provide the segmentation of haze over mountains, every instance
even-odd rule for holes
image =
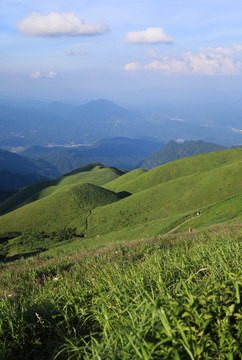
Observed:
[[[170,140],[163,148],[158,150],[158,151],[153,153],[149,156],[141,163],[141,167],[147,170],[149,170],[157,166],[176,160],[191,156],[218,151],[229,149],[227,147],[215,144],[202,141],[187,141],[180,143],[175,142],[174,140]]]
[[[203,140],[227,146],[230,146],[241,143],[241,132],[235,128],[239,126],[238,121],[223,120],[221,127],[218,122],[214,125],[207,115],[205,123],[200,121],[199,109],[193,113],[194,122],[189,116],[188,120],[178,117],[178,113],[164,111],[164,115],[148,112],[126,109],[107,100],[102,99],[79,106],[75,106],[56,102],[50,104],[46,104],[35,102],[28,102],[18,105],[0,105],[0,147],[5,148],[28,147],[33,146],[62,145],[89,144],[104,139],[116,137],[124,137],[136,139],[151,138],[161,141],[166,142],[172,139],[195,140]]]
[[[126,109],[107,100],[102,99],[79,106],[71,105],[59,102],[47,103],[33,100],[16,103],[4,100],[0,101],[0,147],[5,149],[0,151],[0,190],[11,191],[38,181],[56,178],[88,163],[99,162],[105,165],[132,170],[140,166],[148,169],[183,157],[225,149],[229,146],[241,144],[242,134],[240,130],[239,106],[232,113],[230,118],[225,108],[211,106],[207,108],[197,107],[197,113],[191,112],[191,108],[179,107],[158,107],[151,112]],[[5,150],[10,150],[20,154],[10,153]],[[185,143],[180,145],[174,140]],[[172,139],[172,141],[163,148],[166,143]],[[224,108],[224,117],[221,115]]]

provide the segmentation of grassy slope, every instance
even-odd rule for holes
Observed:
[[[102,165],[98,163],[93,163],[80,168],[75,171],[55,180],[37,183],[30,186],[21,190],[13,196],[9,198],[5,201],[0,204],[0,213],[5,213],[22,206],[30,203],[34,201],[45,197],[57,191],[59,191],[66,187],[86,182],[101,186],[102,185],[116,178],[125,173],[125,171],[113,168],[109,168]]]
[[[62,229],[66,227],[78,227],[78,229],[85,229],[86,222],[86,218],[89,214],[91,209],[97,206],[101,206],[118,200],[119,196],[115,193],[92,184],[87,183],[68,187],[66,187],[63,191],[59,191],[39,200],[18,209],[1,217],[0,228],[0,234],[9,231],[23,231],[29,229],[33,229],[39,231],[53,231],[57,229]]]
[[[36,257],[8,264],[0,263],[0,359],[81,359],[86,360],[98,358],[131,360],[146,359],[239,359],[241,342],[241,287],[242,283],[241,264],[241,226],[228,225],[232,220],[241,219],[242,208],[241,177],[241,160],[236,160],[229,154],[230,161],[218,162],[221,166],[210,166],[202,171],[184,174],[181,168],[172,179],[150,187],[142,179],[139,192],[116,203],[117,195],[97,186],[89,184],[66,186],[48,196],[1,217],[0,232],[33,226],[53,231],[56,226],[85,225],[83,221],[92,209],[98,206],[88,218],[88,228],[94,234],[96,230],[109,233],[98,238],[80,239],[40,254],[40,265],[36,264]],[[226,226],[218,225],[188,234],[175,234],[130,244],[130,246],[110,245],[116,240],[141,239],[142,235],[162,233],[186,219],[186,215],[193,216],[196,209],[201,210],[201,215],[178,230],[183,231],[188,226],[196,227],[218,222],[226,222]],[[109,243],[109,248],[93,252],[89,251]],[[146,174],[137,176],[137,182]],[[159,169],[160,179],[163,172]],[[68,253],[73,256],[61,256]]]
[[[81,359],[86,360],[99,358],[131,360],[148,359],[240,359],[241,333],[241,287],[242,283],[241,262],[241,231],[235,228],[217,226],[192,234],[170,236],[165,239],[155,239],[126,246],[110,247],[98,252],[87,252],[44,261],[40,255],[40,264],[36,266],[36,258],[0,265],[0,359]]]
[[[116,203],[106,206],[101,209],[98,208],[94,210],[88,221],[88,230],[91,234],[98,231],[102,233],[118,230],[124,227],[135,227],[139,224],[146,226],[149,221],[158,220],[173,216],[178,216],[183,213],[193,212],[203,207],[241,193],[242,187],[240,182],[241,176],[242,162],[240,161],[203,172],[177,178],[160,184],[139,192]]]
[[[210,224],[241,219],[242,214],[241,203],[241,161],[239,156],[242,152],[237,152],[237,161],[235,161],[235,152],[221,152],[226,156],[221,157],[219,151],[219,159],[214,158],[214,154],[208,154],[214,159],[212,163],[221,165],[211,169],[211,163],[205,157],[202,166],[200,157],[195,157],[192,162],[194,166],[194,159],[198,159],[196,169],[205,169],[206,163],[209,170],[200,172],[196,171],[190,175],[182,176],[185,171],[183,167],[189,159],[173,162],[173,179],[169,181],[164,180],[168,173],[166,164],[157,169],[159,176],[163,181],[158,185],[149,187],[117,202],[120,197],[112,193],[108,195],[108,200],[100,201],[100,196],[107,190],[87,185],[87,188],[79,185],[71,186],[62,186],[50,195],[1,217],[0,226],[0,233],[8,231],[23,231],[30,229],[49,232],[68,227],[77,228],[88,235],[88,239],[77,240],[74,245],[81,249],[91,248],[95,246],[102,246],[112,242],[127,241],[133,239],[145,238],[159,234],[164,234],[195,215],[197,210],[201,210],[201,216],[182,226],[178,231],[184,231],[190,226],[196,228]],[[108,184],[114,186],[116,182],[129,183],[131,177],[143,186],[148,180],[144,177],[153,171],[142,174],[143,171],[135,170]],[[157,172],[153,172],[150,182],[157,182]],[[91,171],[96,177],[102,169]],[[100,235],[99,239],[94,238],[96,234]],[[69,181],[74,174],[65,179]],[[92,198],[92,204],[87,204]]]
[[[207,154],[199,155],[172,162],[155,168],[137,177],[132,178],[132,173],[124,177],[105,185],[105,187],[116,192],[122,191],[126,191],[131,193],[135,193],[159,184],[165,182],[196,173],[201,173],[222,166],[236,162],[242,159],[242,149],[237,149],[235,150],[221,151]]]
[[[118,178],[104,185],[103,187],[112,191],[118,192],[123,190],[128,182],[136,180],[139,176],[146,173],[147,171],[148,170],[138,168],[123,175],[121,180]]]

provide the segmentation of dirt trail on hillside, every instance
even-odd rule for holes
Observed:
[[[186,223],[194,219],[199,217],[201,215],[197,215],[193,217],[186,220],[185,221],[174,228],[172,229],[168,232],[162,235],[162,237],[164,237],[169,234],[173,232],[179,228]]]

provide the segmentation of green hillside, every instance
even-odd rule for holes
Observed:
[[[200,154],[208,153],[228,149],[227,147],[207,142],[203,141],[185,141],[182,143],[178,143],[172,139],[161,149],[155,152],[150,155],[141,163],[141,167],[145,169],[149,170],[153,168],[169,162],[184,158]]]
[[[241,221],[242,211],[241,206],[242,186],[241,181],[242,159],[242,149],[238,149],[207,154],[180,160],[156,168],[147,172],[141,169],[126,173],[118,169],[108,168],[98,164],[91,164],[69,174],[55,181],[33,185],[16,194],[11,198],[6,200],[3,204],[14,202],[19,208],[0,217],[0,233],[3,240],[4,256],[12,256],[30,251],[30,247],[23,238],[15,240],[11,232],[19,232],[22,237],[28,231],[33,235],[28,235],[28,241],[32,243],[31,250],[36,251],[38,247],[47,250],[55,245],[60,248],[63,244],[57,244],[52,233],[58,231],[63,232],[65,239],[69,241],[71,247],[73,238],[84,249],[100,246],[110,243],[163,235],[172,230],[177,231],[186,231],[189,226],[197,228],[215,224]],[[49,243],[35,239],[43,237],[40,232],[44,232],[44,238],[48,238]],[[87,237],[78,242],[81,235]],[[197,211],[201,212],[201,216],[196,216]],[[104,184],[102,188],[94,183],[101,185]],[[5,233],[10,233],[6,238]]]
[[[9,231],[17,231],[21,232],[29,229],[39,231],[52,231],[69,227],[78,227],[79,231],[84,231],[86,226],[86,219],[89,215],[91,210],[97,206],[101,206],[121,199],[118,195],[110,191],[89,183],[85,183],[83,184],[66,187],[63,191],[59,191],[18,209],[1,217],[0,228],[0,233],[5,233]]]
[[[88,231],[95,232],[107,233],[111,231],[115,231],[124,227],[129,227],[133,228],[140,224],[144,229],[149,226],[148,223],[155,220],[162,222],[164,218],[178,216],[182,214],[196,211],[207,205],[216,203],[234,195],[238,195],[242,193],[241,177],[242,161],[238,161],[227,165],[203,172],[177,178],[160,184],[134,194],[115,204],[101,208],[103,209],[95,209],[89,219],[89,226]],[[154,235],[151,228],[146,235]],[[136,178],[138,180],[146,174]]]
[[[135,180],[141,175],[147,172],[145,169],[139,169],[141,168],[128,172],[122,176],[122,180],[121,178],[117,178],[114,180],[102,186],[105,187],[107,189],[109,189],[116,192],[123,191],[123,189],[125,189],[126,184]]]
[[[242,276],[241,265],[242,179],[242,148],[206,154],[180,160],[147,171],[140,169],[130,172],[104,166],[98,163],[89,164],[56,180],[35,184],[24,189],[0,204],[1,208],[10,211],[0,217],[0,359],[67,359],[148,360],[152,359],[177,360],[219,359],[236,360],[241,359],[241,322]]]
[[[126,171],[114,168],[110,168],[106,167],[99,163],[93,163],[82,167],[76,170],[57,179],[44,182],[37,183],[23,189],[16,193],[16,194],[0,204],[0,214],[6,213],[24,205],[28,204],[32,202],[50,195],[57,191],[64,189],[66,187],[79,184],[88,182],[100,186],[126,173]]]
[[[242,160],[242,149],[237,149],[233,150],[228,150],[199,155],[175,161],[155,168],[137,177],[132,178],[132,173],[129,175],[130,179],[126,179],[129,181],[124,181],[125,178],[117,179],[114,184],[111,182],[105,185],[105,187],[116,192],[125,191],[132,193],[136,193],[161,183],[176,179],[177,178],[197,173],[202,173],[208,170],[213,169]]]
[[[109,247],[94,251],[77,252],[71,256],[59,256],[55,253],[53,258],[44,258],[45,254],[40,254],[39,264],[35,256],[6,264],[0,265],[0,359],[55,359],[59,360],[72,359],[120,359],[124,360],[173,359],[229,359],[239,360],[241,356],[241,288],[242,282],[241,259],[241,228],[234,226],[216,226],[190,234],[169,235],[165,238],[156,238]]]

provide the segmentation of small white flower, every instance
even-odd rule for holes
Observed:
[[[57,277],[53,278],[53,281],[58,281],[59,279],[60,278]]]

